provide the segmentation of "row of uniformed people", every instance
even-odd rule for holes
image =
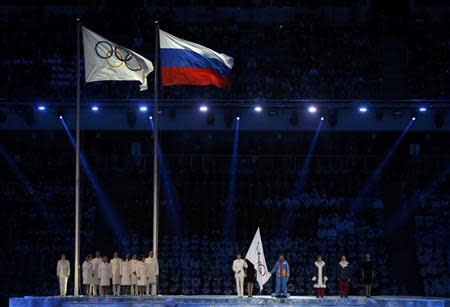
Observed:
[[[157,259],[151,250],[148,257],[142,256],[139,260],[135,253],[130,260],[128,253],[124,259],[119,258],[119,254],[115,252],[112,259],[108,262],[108,258],[97,251],[94,258],[88,255],[82,265],[82,280],[85,295],[95,295],[99,294],[103,296],[107,295],[112,282],[113,287],[112,292],[115,296],[132,294],[130,295],[151,295],[153,296],[157,294],[157,282],[159,274],[159,267]],[[57,265],[57,274],[60,286],[60,295],[65,296],[67,291],[67,283],[70,272],[70,264],[63,253]]]

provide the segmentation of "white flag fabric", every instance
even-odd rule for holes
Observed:
[[[147,75],[154,70],[153,63],[142,56],[131,50],[123,47],[99,35],[82,26],[83,36],[84,57],[85,69],[85,78],[86,82],[101,81],[110,81],[114,80],[119,81],[141,81],[140,91],[148,89],[147,82]]]
[[[245,258],[253,264],[257,272],[257,281],[262,292],[263,286],[270,278],[271,274],[267,267],[264,254],[263,246],[261,238],[260,231],[259,226],[248,251]]]

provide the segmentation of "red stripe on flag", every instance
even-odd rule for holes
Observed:
[[[223,75],[218,74],[215,70],[207,68],[176,67],[161,67],[162,83],[163,86],[178,85],[195,85],[199,86],[214,85],[219,88],[230,88],[230,81],[228,77]]]

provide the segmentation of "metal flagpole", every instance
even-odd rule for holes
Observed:
[[[154,112],[153,116],[154,122],[154,131],[153,166],[154,164],[153,171],[153,250],[155,258],[158,254],[158,239],[159,217],[159,177],[158,154],[158,130],[159,126],[158,101],[158,89],[159,59],[159,25],[158,21],[155,21],[155,45],[154,78]]]
[[[80,184],[80,26],[81,26],[79,17],[77,19],[77,78],[76,101],[76,160],[75,189],[75,242],[74,277],[74,295],[76,298],[79,294],[79,274],[80,252]]]

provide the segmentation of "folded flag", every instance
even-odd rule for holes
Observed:
[[[174,36],[164,31],[159,30],[160,40],[160,57],[162,84],[163,86],[178,85],[213,85],[219,88],[228,88],[230,84],[229,74],[233,66],[233,58],[225,54],[219,53],[206,47]]]
[[[121,80],[126,81],[141,81],[140,91],[148,89],[147,82],[147,75],[154,70],[153,63],[142,56],[131,50],[123,47],[99,35],[82,26],[83,36],[84,57],[85,69],[85,82]]]

